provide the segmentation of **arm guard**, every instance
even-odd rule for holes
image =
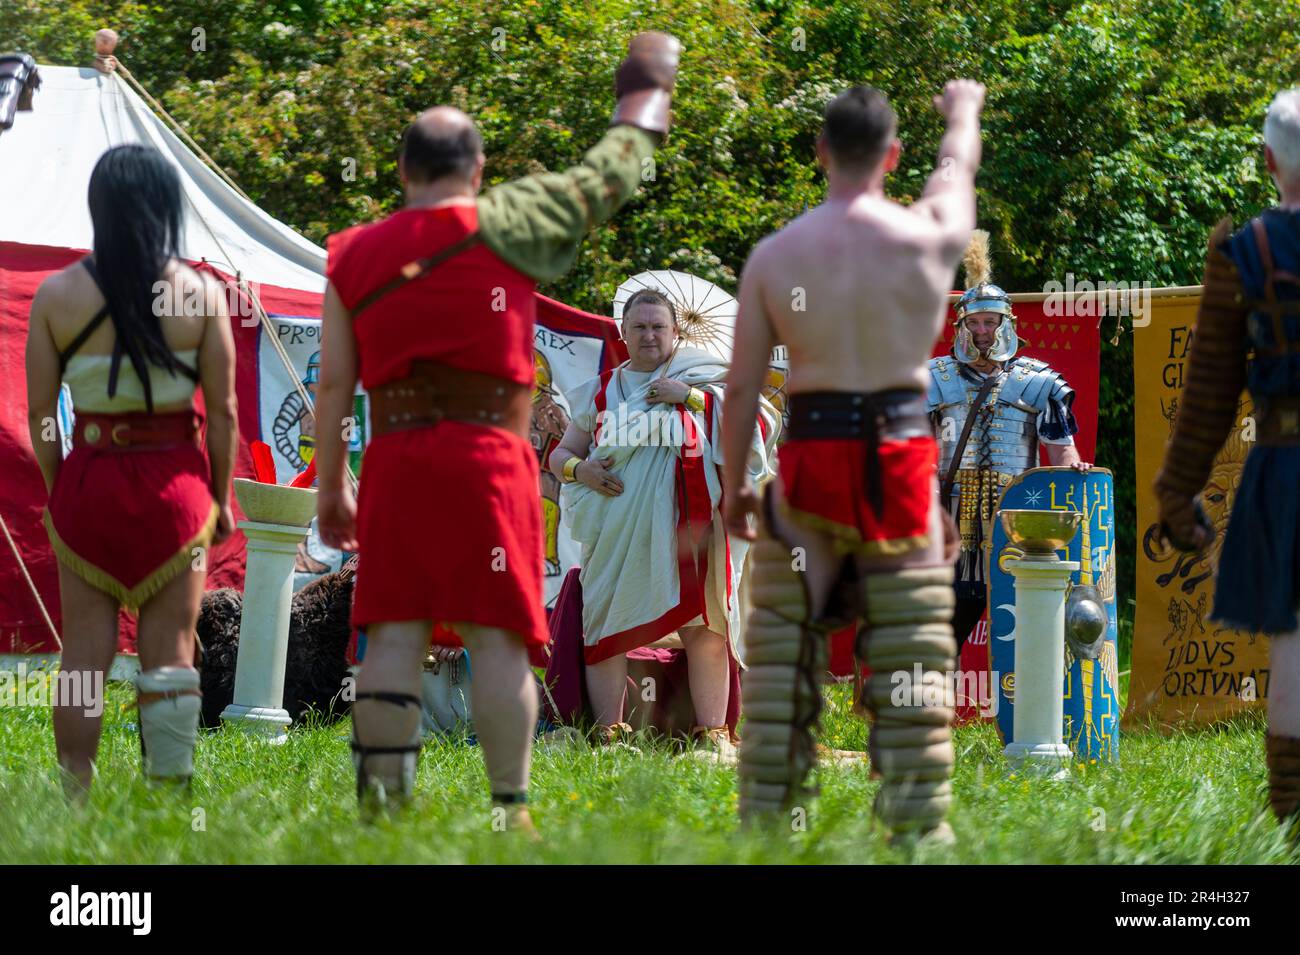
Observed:
[[[295,390],[286,397],[273,423],[272,430],[277,449],[291,464],[296,470],[300,470],[306,466],[298,453],[296,442],[290,438],[290,432],[304,414],[305,406],[300,396]]]
[[[508,264],[539,281],[552,281],[565,273],[575,261],[581,241],[590,229],[610,218],[640,187],[644,165],[653,155],[657,136],[631,125],[617,125],[586,153],[582,162],[561,173],[541,173],[495,186],[480,196],[477,203],[479,228],[484,244]]]
[[[1173,433],[1155,483],[1161,517],[1176,534],[1189,529],[1193,520],[1193,499],[1204,487],[1216,456],[1233,427],[1246,372],[1248,306],[1244,303],[1241,281],[1233,261],[1219,248],[1231,232],[1231,222],[1225,218],[1212,233],[1205,267],[1204,286]]]
[[[629,43],[629,53],[616,72],[615,89],[617,104],[611,125],[629,124],[662,136],[668,132],[671,97],[679,62],[681,43],[671,35],[650,31],[635,35]]]

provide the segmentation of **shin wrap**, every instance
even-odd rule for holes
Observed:
[[[762,530],[751,550],[751,614],[746,632],[746,661],[748,668],[743,683],[742,710],[746,718],[739,754],[739,808],[742,819],[789,809],[808,792],[803,784],[816,759],[812,731],[818,720],[822,704],[820,678],[825,669],[825,633],[809,622],[809,602],[803,573],[794,569],[791,547]]]
[[[372,809],[408,801],[414,791],[418,755],[422,739],[420,719],[416,720],[412,736],[407,744],[391,746],[373,746],[362,744],[358,737],[356,714],[354,709],[351,747],[357,776],[357,789],[358,799],[364,810]],[[421,708],[421,698],[410,694],[378,691],[356,693],[355,701],[372,700],[395,706]],[[368,758],[377,755],[401,755],[401,767],[398,774],[370,772],[366,764]]]
[[[149,778],[187,780],[193,774],[193,757],[202,702],[199,671],[188,667],[161,667],[139,673],[136,678],[138,710],[145,773]]]
[[[1300,841],[1300,794],[1300,738],[1269,734],[1266,738],[1266,759],[1269,777],[1269,798],[1271,807],[1279,822],[1286,828],[1292,839]]]
[[[950,731],[954,710],[949,676],[954,664],[955,646],[950,625],[955,601],[950,564],[869,575],[864,578],[862,599],[868,625],[860,631],[858,655],[865,659],[872,672],[864,695],[874,720],[870,733],[870,750],[873,767],[883,779],[875,804],[876,813],[891,830],[926,832],[943,826],[950,803],[953,756]]]

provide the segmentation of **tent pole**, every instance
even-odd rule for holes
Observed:
[[[24,560],[11,535],[4,517],[0,513],[0,527],[17,561],[24,578],[33,595],[59,650],[62,651],[63,647],[59,633],[55,627],[36,586],[29,573]]]

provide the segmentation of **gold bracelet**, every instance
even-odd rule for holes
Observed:
[[[576,468],[584,460],[575,455],[567,459],[562,469],[562,479],[563,483],[574,483],[576,480]]]
[[[693,411],[697,413],[702,413],[705,408],[705,398],[703,392],[696,388],[691,387],[685,400],[685,404]]]

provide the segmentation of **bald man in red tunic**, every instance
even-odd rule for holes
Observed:
[[[537,698],[525,648],[547,642],[542,589],[542,522],[538,494],[538,463],[529,436],[534,370],[535,283],[557,279],[572,265],[584,234],[614,213],[638,188],[666,130],[680,44],[663,33],[634,36],[615,82],[618,102],[610,130],[577,167],[502,184],[479,196],[484,160],[479,136],[470,118],[448,106],[427,110],[407,130],[399,164],[407,205],[387,219],[333,236],[330,245],[317,411],[318,528],[327,545],[364,552],[356,578],[352,624],[367,631],[367,646],[353,710],[353,751],[363,811],[406,800],[413,788],[420,731],[420,669],[431,638],[469,649],[473,667],[471,708],[490,779],[494,826],[530,828],[525,802]],[[344,452],[357,377],[370,394],[371,439],[356,502],[344,480]]]

